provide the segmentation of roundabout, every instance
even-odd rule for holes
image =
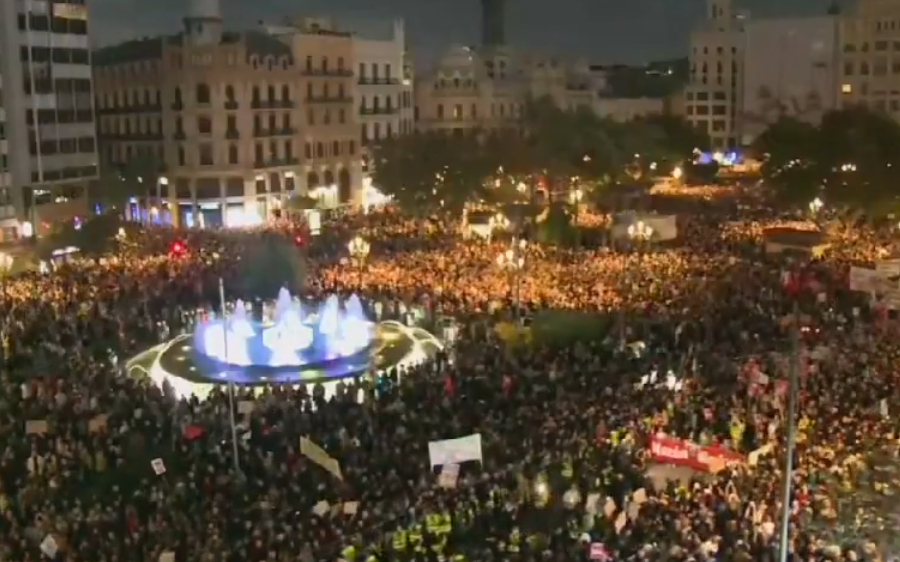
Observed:
[[[241,300],[234,304],[234,311],[223,319],[212,318],[199,322],[192,334],[183,334],[138,354],[125,363],[128,376],[147,378],[158,387],[179,397],[206,397],[214,386],[232,384],[244,387],[263,387],[271,385],[293,385],[321,383],[332,388],[339,381],[398,368],[402,369],[425,361],[443,348],[442,343],[427,331],[392,321],[373,323],[366,318],[359,300],[355,295],[341,303],[336,296],[330,296],[315,310],[308,310],[283,290],[274,306],[274,313],[258,321],[252,318]]]

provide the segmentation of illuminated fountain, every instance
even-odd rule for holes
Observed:
[[[394,321],[381,322],[377,327],[367,318],[361,299],[354,295],[342,302],[338,296],[331,295],[318,305],[303,304],[286,290],[281,290],[273,303],[263,303],[263,318],[253,318],[243,301],[234,302],[234,311],[226,318],[216,317],[200,322],[193,333],[179,336],[134,357],[127,362],[126,369],[129,374],[142,373],[161,388],[170,389],[178,396],[206,396],[214,386],[229,382],[249,386],[335,381],[342,378],[412,365],[427,359],[442,347],[435,337],[419,328],[410,328]]]
[[[351,357],[364,352],[370,347],[373,336],[373,324],[366,318],[359,298],[354,295],[343,305],[336,295],[330,295],[314,314],[306,314],[300,302],[294,299],[286,289],[281,289],[275,302],[271,322],[254,322],[248,318],[243,302],[236,303],[236,312],[227,319],[213,319],[198,325],[194,335],[194,350],[203,357],[221,364],[222,368],[239,367],[259,367],[277,369],[303,368]]]

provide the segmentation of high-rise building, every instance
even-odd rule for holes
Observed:
[[[0,239],[4,240],[50,229],[40,208],[62,201],[82,198],[90,181],[98,174],[88,30],[88,12],[84,0],[31,0],[27,2],[5,1],[0,8],[0,76],[2,80],[2,108],[0,112]]]
[[[747,146],[770,125],[784,115],[817,124],[826,111],[836,108],[838,92],[838,50],[837,46],[838,18],[829,14],[815,17],[751,20],[746,23],[741,104],[740,130],[742,143]]]
[[[320,198],[324,206],[350,204],[358,194],[360,182],[358,131],[353,100],[353,50],[351,34],[334,30],[325,20],[301,19],[282,27],[239,32],[224,31],[217,0],[191,0],[181,34],[133,41],[103,49],[94,56],[102,157],[112,165],[126,167],[136,160],[154,160],[165,172],[147,194],[166,210],[174,223],[186,225],[238,225],[254,223],[277,214],[288,197],[298,192]]]
[[[481,0],[482,18],[482,47],[487,48],[500,47],[506,45],[505,28],[505,6],[506,0]]]
[[[707,0],[706,20],[691,33],[689,58],[690,66],[689,83],[685,91],[685,106],[686,118],[695,126],[708,132],[714,148],[724,148],[738,146],[739,140],[741,96],[742,92],[743,54],[745,40],[743,19],[733,13],[731,0]]]
[[[880,111],[886,111],[896,119],[900,119],[900,4],[894,0],[857,0],[855,9],[841,16],[839,22],[838,45],[840,78],[836,87],[842,106],[861,104]]]

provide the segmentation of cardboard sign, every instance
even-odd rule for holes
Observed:
[[[633,502],[639,505],[645,503],[647,500],[647,494],[645,488],[640,488],[633,494],[632,499]]]
[[[351,502],[345,502],[343,505],[343,513],[347,515],[353,515],[357,514],[359,506],[359,502],[353,501]]]
[[[164,474],[167,470],[165,466],[164,461],[160,458],[151,460],[151,466],[156,475],[160,475]]]
[[[242,415],[247,415],[252,414],[255,408],[255,403],[251,401],[240,401],[238,404],[238,413]]]
[[[330,504],[326,501],[322,500],[315,505],[312,510],[314,514],[321,517],[330,511]]]
[[[25,430],[27,435],[39,435],[47,433],[49,430],[49,426],[46,420],[32,420],[26,421]]]
[[[48,534],[43,540],[40,544],[40,550],[49,558],[54,559],[59,551],[59,547],[53,535]]]
[[[158,558],[158,562],[175,562],[175,553],[171,551],[163,551]]]

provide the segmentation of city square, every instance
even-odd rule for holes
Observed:
[[[473,0],[450,6],[387,0],[378,5],[190,0],[173,5],[102,0],[6,1],[0,14],[0,134],[0,560],[197,562],[887,562],[900,556],[900,424],[900,314],[900,88],[900,0],[788,3],[771,0],[598,3]]]

